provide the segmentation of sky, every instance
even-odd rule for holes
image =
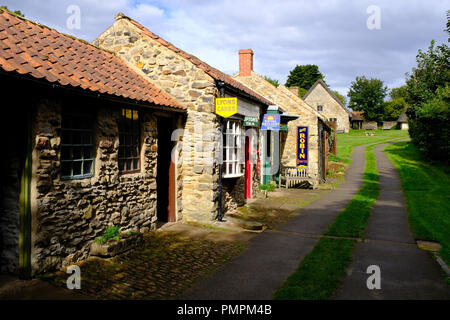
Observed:
[[[346,95],[351,83],[358,76],[381,79],[390,89],[404,84],[405,76],[416,64],[415,60],[419,49],[426,50],[433,38],[437,44],[447,43],[448,34],[443,31],[446,23],[446,11],[450,9],[450,0],[282,0],[276,1],[252,0],[90,0],[0,0],[0,5],[5,5],[11,10],[20,10],[27,18],[88,41],[92,41],[114,22],[115,15],[121,12],[137,21],[172,44],[232,76],[238,72],[238,50],[250,48],[254,51],[254,72],[268,76],[284,84],[290,72],[296,65],[316,64],[331,89]],[[79,26],[73,21],[73,6],[79,8]]]

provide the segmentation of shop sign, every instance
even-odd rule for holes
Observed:
[[[229,117],[237,113],[237,98],[235,97],[233,98],[216,98],[215,103],[215,110],[216,114],[225,118]]]
[[[245,116],[244,120],[243,125],[249,127],[258,127],[259,125],[259,118],[254,116]]]
[[[263,122],[262,122],[261,126],[261,130],[280,130],[280,115],[278,114],[264,114]]]
[[[297,156],[296,161],[297,167],[307,167],[308,163],[308,127],[303,127],[299,126],[298,128],[297,126]]]

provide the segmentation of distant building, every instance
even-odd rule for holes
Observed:
[[[338,98],[334,94],[322,80],[317,80],[314,85],[310,88],[303,98],[304,101],[311,106],[321,114],[325,116],[329,121],[337,122],[337,132],[348,132],[350,128],[350,113]]]
[[[408,130],[408,124],[406,112],[407,108],[404,108],[404,109],[400,115],[397,121],[398,125],[401,130]]]

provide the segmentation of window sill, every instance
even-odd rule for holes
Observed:
[[[237,178],[242,177],[245,175],[242,173],[240,174],[234,174],[224,175],[221,177],[225,179],[228,178]]]

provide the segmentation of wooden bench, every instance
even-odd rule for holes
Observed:
[[[288,188],[296,184],[307,181],[311,184],[313,184],[313,179],[309,177],[308,172],[308,168],[306,167],[300,167],[298,168],[293,166],[291,167],[287,166],[285,167],[281,167],[279,178],[278,187],[281,188],[282,184],[282,180],[284,180],[284,184],[285,188]]]

